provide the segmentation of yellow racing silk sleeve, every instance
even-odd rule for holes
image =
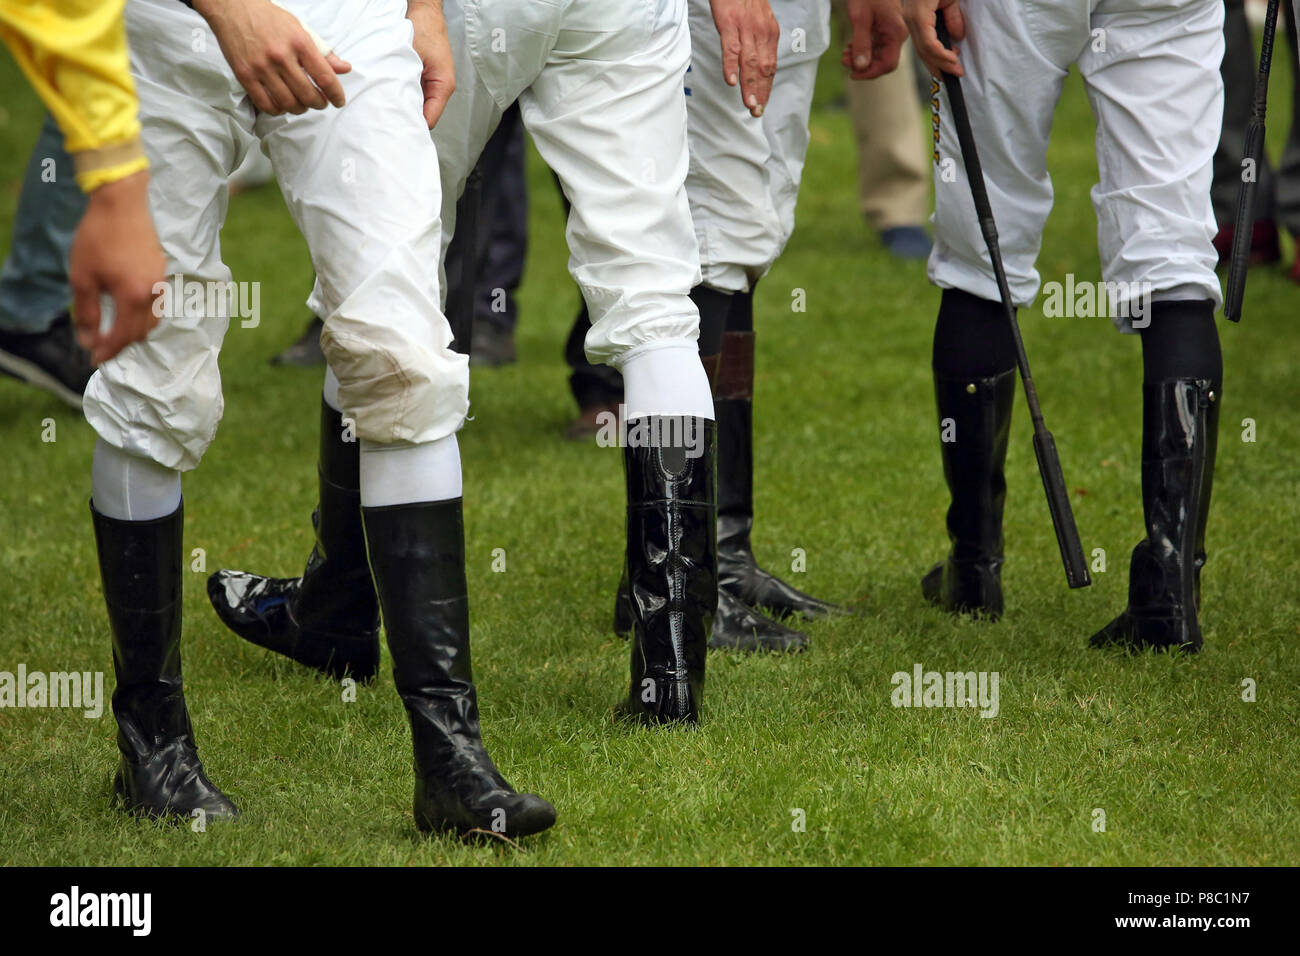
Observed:
[[[77,182],[85,193],[148,167],[140,141],[138,104],[129,70],[123,14],[125,0],[0,0],[0,35],[13,54],[17,62],[64,132],[66,149],[73,156]]]

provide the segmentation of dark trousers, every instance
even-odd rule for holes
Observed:
[[[444,258],[447,286],[447,313],[458,351],[468,352],[472,325],[482,320],[498,326],[512,333],[518,316],[514,295],[522,278],[527,241],[527,195],[524,168],[523,126],[517,103],[507,110],[482,152],[457,205],[457,226]]]
[[[1221,139],[1214,160],[1212,195],[1216,219],[1221,223],[1231,223],[1235,215],[1242,174],[1241,162],[1247,127],[1251,115],[1258,64],[1253,40],[1242,0],[1229,0],[1225,4],[1225,56],[1220,68],[1226,92]],[[1279,33],[1285,33],[1288,39],[1284,43],[1280,36],[1275,46],[1272,71],[1275,76],[1285,60],[1295,90],[1290,117],[1270,115],[1274,123],[1289,122],[1289,133],[1279,167],[1276,171],[1264,156],[1256,171],[1255,220],[1273,220],[1294,234],[1300,234],[1300,66],[1297,62],[1296,31],[1290,3],[1279,4]]]
[[[586,335],[591,327],[588,309],[579,295],[580,309],[571,328],[565,347],[565,359],[571,370],[569,378],[570,389],[580,409],[621,403],[623,396],[623,384],[621,373],[611,366],[592,364],[586,358],[584,345]],[[567,220],[570,209],[570,205],[557,179],[556,183],[559,188]]]

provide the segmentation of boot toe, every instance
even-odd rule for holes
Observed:
[[[713,627],[709,642],[709,649],[735,651],[743,653],[770,652],[798,653],[806,650],[810,642],[807,635],[765,617],[753,608],[742,603],[729,593],[720,590],[717,610],[713,620]]]
[[[1130,616],[1126,610],[1115,618],[1104,627],[1089,638],[1089,645],[1094,648],[1100,648],[1119,645],[1131,646],[1133,642],[1133,629]]]
[[[274,579],[245,572],[222,569],[210,575],[206,586],[209,600],[218,616],[227,627],[242,637],[263,647],[271,637],[279,637],[292,625],[287,609],[298,579]]]
[[[742,603],[754,608],[761,608],[779,620],[794,616],[808,620],[849,614],[847,609],[805,593],[757,565],[750,555],[719,557],[719,586]]]
[[[473,795],[442,792],[431,802],[417,794],[415,809],[415,822],[420,831],[428,833],[454,833],[462,837],[497,835],[513,838],[534,834],[554,826],[557,816],[554,806],[538,795],[513,791],[498,778],[498,784],[487,792]]]
[[[778,619],[798,616],[806,620],[813,620],[831,617],[848,615],[847,609],[812,596],[798,589],[765,571],[761,572],[767,578],[766,585],[760,592],[754,606],[768,610]]]
[[[1101,648],[1119,646],[1136,653],[1148,649],[1173,652],[1196,653],[1203,647],[1200,632],[1191,630],[1184,619],[1169,617],[1142,617],[1126,609],[1102,629],[1090,637],[1089,643],[1092,648]]]
[[[194,809],[202,809],[208,821],[233,821],[239,819],[241,815],[236,805],[224,794],[213,787],[211,793],[189,811],[187,815],[192,816]]]
[[[193,819],[197,811],[202,811],[204,821],[237,819],[241,814],[235,804],[208,779],[193,749],[183,743],[162,749],[152,760],[140,765],[121,763],[114,776],[113,791],[125,809],[133,815],[155,819]]]
[[[557,815],[555,807],[540,796],[531,793],[519,794],[515,808],[508,813],[506,835],[513,837],[528,836],[548,829],[556,823]]]

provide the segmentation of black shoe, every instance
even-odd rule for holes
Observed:
[[[808,619],[848,613],[843,608],[804,593],[759,566],[752,551],[751,534],[754,521],[753,492],[753,400],[754,332],[724,332],[715,401],[718,436],[718,571],[720,588],[730,593],[740,604],[769,611],[780,620],[795,615]]]
[[[744,653],[765,652],[802,652],[809,644],[808,636],[766,617],[756,610],[743,604],[724,589],[719,588],[717,606],[713,619],[708,645],[710,650],[730,650]],[[614,619],[614,631],[620,638],[629,639],[632,632],[632,610],[626,570],[617,591]]]
[[[77,342],[69,313],[65,311],[56,317],[46,332],[26,333],[0,330],[0,372],[52,393],[71,407],[81,410],[84,391],[94,370],[89,355]]]
[[[1000,574],[1004,558],[1002,522],[1006,490],[1004,469],[1015,390],[1016,373],[1014,369],[988,378],[952,377],[934,372],[935,394],[942,437],[948,437],[951,425],[953,441],[941,441],[944,472],[952,501],[947,513],[947,527],[952,546],[948,557],[930,570],[921,581],[924,599],[952,613],[973,613],[996,621],[1005,609]]]
[[[512,334],[484,321],[479,321],[474,324],[472,333],[473,339],[469,361],[471,365],[487,367],[498,367],[513,364],[517,361],[515,342]]]
[[[630,693],[621,710],[648,723],[697,722],[704,685],[706,651],[717,601],[716,546],[715,423],[699,417],[672,419],[702,441],[698,457],[691,457],[683,446],[625,447],[624,460],[627,495],[627,564],[630,592],[632,645]],[[664,435],[664,421],[656,416],[628,423],[629,434],[647,425],[653,434]]]
[[[542,831],[555,824],[555,808],[537,795],[518,793],[499,773],[482,743],[471,665],[468,609],[461,502],[457,500],[362,509],[369,551],[393,664],[395,683],[407,710],[412,732],[415,763],[414,817],[422,831],[484,832],[513,838]]]
[[[281,352],[270,359],[270,364],[279,366],[284,365],[300,367],[313,367],[325,365],[326,361],[320,343],[320,338],[323,327],[323,319],[313,316],[301,336],[293,343]]]
[[[370,681],[379,669],[379,607],[367,558],[359,495],[359,447],[357,441],[344,441],[342,415],[322,402],[319,464],[319,504],[312,517],[317,539],[301,578],[271,578],[240,571],[220,570],[209,576],[207,591],[214,609],[225,625],[244,639],[334,677]]]
[[[97,512],[91,504],[103,587],[113,636],[113,658],[116,683],[111,705],[117,722],[121,761],[114,778],[114,792],[130,812],[151,817],[192,817],[201,810],[206,820],[237,818],[237,808],[206,776],[198,755],[183,694],[180,650],[182,593],[182,509],[159,520],[134,522],[111,519]]]
[[[1198,618],[1200,603],[1200,572],[1206,561],[1205,535],[1216,454],[1221,392],[1205,380],[1177,379],[1143,387],[1142,491],[1147,536],[1132,550],[1128,608],[1090,639],[1091,646],[1121,645],[1131,648],[1179,649],[1193,653],[1201,650],[1203,639]]]

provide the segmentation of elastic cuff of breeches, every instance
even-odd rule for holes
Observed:
[[[689,340],[670,340],[636,348],[623,357],[619,365],[624,381],[625,420],[632,421],[649,415],[672,416],[691,416],[714,420],[712,388],[700,358],[696,342]]]
[[[1216,309],[1223,303],[1220,288],[1216,278],[1205,282],[1184,283],[1166,288],[1154,289],[1151,294],[1152,301],[1184,300],[1194,300],[1211,299],[1215,304]]]
[[[108,518],[123,521],[151,521],[173,514],[181,504],[181,478],[179,472],[149,459],[128,453],[99,438],[95,446],[92,468],[92,493],[95,509]]]
[[[362,440],[360,444],[360,499],[362,507],[384,507],[416,503],[450,500],[461,497],[463,488],[460,456],[456,434],[452,434],[431,442],[416,444],[402,442],[385,444]]]

